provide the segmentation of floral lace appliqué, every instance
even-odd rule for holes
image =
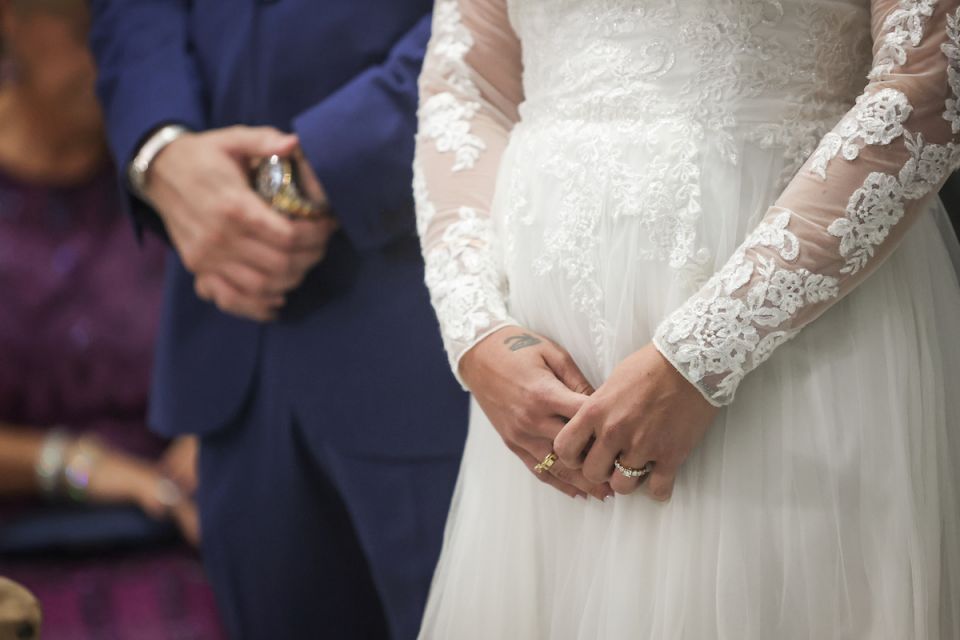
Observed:
[[[659,329],[654,340],[659,350],[696,385],[710,378],[708,400],[718,405],[730,402],[739,383],[748,372],[763,362],[780,345],[797,333],[790,328],[790,321],[801,308],[836,297],[839,292],[839,280],[801,268],[782,268],[773,258],[760,254],[749,260],[745,252],[760,247],[773,249],[783,261],[794,262],[799,254],[800,240],[788,229],[792,212],[784,210],[764,223],[759,225],[727,263],[703,288],[710,295],[700,295],[671,316]]]
[[[426,253],[426,282],[433,296],[435,309],[440,320],[442,333],[449,341],[460,342],[471,341],[481,332],[489,328],[495,320],[507,316],[504,304],[505,294],[500,285],[491,275],[498,271],[489,265],[490,255],[475,240],[482,238],[489,239],[491,235],[490,221],[469,207],[460,207],[459,220],[445,228],[442,241]]]
[[[873,256],[876,248],[887,238],[892,227],[901,220],[905,212],[905,201],[918,199],[926,195],[955,168],[960,160],[960,145],[949,143],[945,145],[927,144],[919,133],[915,136],[907,132],[904,138],[911,157],[896,176],[878,172],[870,173],[863,185],[851,197],[846,209],[846,216],[835,220],[827,229],[830,234],[840,239],[839,253],[846,261],[840,272],[846,274],[854,274],[861,270]]]
[[[901,0],[899,8],[893,11],[885,21],[883,29],[885,33],[876,56],[876,62],[868,77],[872,80],[878,80],[890,73],[896,66],[903,65],[907,58],[906,45],[917,46],[923,37],[926,23],[933,13],[938,0]]]
[[[451,92],[443,92],[433,95],[422,104],[420,116],[420,125],[422,133],[434,140],[438,151],[456,153],[452,171],[461,171],[473,167],[480,153],[487,147],[482,139],[471,132],[471,121],[480,108],[479,93],[471,78],[470,70],[464,59],[473,45],[473,38],[470,32],[462,23],[457,0],[445,0],[437,3],[434,12],[433,54],[429,59],[435,64],[447,83],[461,95],[473,99],[466,100]]]
[[[424,237],[427,233],[428,229],[436,214],[436,208],[429,198],[428,186],[426,177],[424,173],[419,159],[415,158],[413,169],[413,193],[416,206],[416,228],[420,237]]]
[[[952,133],[960,133],[960,8],[954,14],[947,17],[947,32],[948,42],[941,45],[941,49],[948,61],[948,83],[951,89],[952,97],[946,100],[946,108],[943,114],[943,118],[951,123]]]
[[[480,215],[471,207],[460,207],[453,222],[444,227],[442,237],[424,248],[425,279],[440,326],[441,334],[453,371],[457,374],[459,357],[474,344],[492,331],[511,322],[506,309],[506,284],[495,265],[489,248],[493,239],[490,219]],[[424,238],[437,215],[436,207],[430,199],[427,182],[418,157],[414,163],[414,177],[413,188],[416,205],[418,231]]]
[[[838,126],[835,130],[825,135],[810,161],[810,170],[825,180],[828,163],[840,153],[848,161],[856,160],[863,145],[885,145],[904,134],[903,124],[912,112],[912,108],[905,94],[895,89],[887,88],[874,93],[860,102],[850,114]]]

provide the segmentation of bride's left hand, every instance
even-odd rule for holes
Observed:
[[[622,361],[557,436],[554,442],[555,453],[568,468],[582,468],[585,478],[597,483],[608,481],[614,491],[621,494],[633,493],[640,485],[640,480],[627,477],[615,470],[614,461],[619,455],[622,465],[638,468],[653,462],[652,472],[644,479],[651,497],[658,500],[668,500],[672,493],[675,476],[681,465],[703,436],[719,410],[708,402],[660,353],[651,343]]]

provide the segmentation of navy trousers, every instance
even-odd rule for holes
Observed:
[[[229,636],[235,640],[387,639],[410,640],[416,637],[442,538],[443,528],[458,469],[459,457],[377,458],[340,451],[323,444],[316,431],[304,438],[305,429],[359,428],[363,425],[322,425],[323,417],[299,415],[280,389],[272,388],[270,370],[265,367],[260,373],[260,383],[239,420],[227,430],[205,437],[201,443],[199,496],[204,559]]]

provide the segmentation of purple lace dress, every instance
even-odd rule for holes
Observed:
[[[158,241],[139,247],[121,209],[111,168],[81,186],[53,188],[26,185],[0,173],[0,422],[41,428],[59,424],[78,432],[95,433],[113,446],[141,456],[157,457],[166,444],[148,432],[144,423],[153,344],[160,304],[164,247]],[[66,512],[66,519],[47,518],[41,533],[49,539],[40,551],[26,556],[8,552],[0,560],[0,572],[32,589],[44,606],[44,637],[64,640],[101,638],[212,639],[221,637],[211,594],[195,554],[156,535],[140,541],[126,529],[123,550],[111,550],[124,518],[93,515],[37,503],[0,504],[0,532],[42,514]],[[71,513],[80,515],[100,546],[77,545],[78,527]]]

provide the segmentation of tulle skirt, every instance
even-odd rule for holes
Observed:
[[[537,481],[507,449],[481,410],[474,404],[463,463],[420,637],[435,640],[644,638],[673,640],[960,639],[960,289],[951,256],[958,246],[937,200],[881,269],[745,379],[733,404],[725,408],[680,472],[671,501],[660,504],[639,493],[600,501],[570,498]],[[650,216],[620,216],[605,184],[601,203],[563,247],[564,185],[548,173],[551,160],[577,151],[542,138],[534,145],[519,132],[504,155],[497,201],[513,317],[568,349],[594,385],[599,385],[621,358],[647,343],[660,320],[690,294],[695,283],[665,257],[650,254]],[[695,225],[705,272],[718,267],[775,197],[782,159],[744,144],[738,166],[699,157],[702,215]],[[609,170],[584,167],[585,180],[609,180]],[[571,268],[577,250],[587,257]]]

